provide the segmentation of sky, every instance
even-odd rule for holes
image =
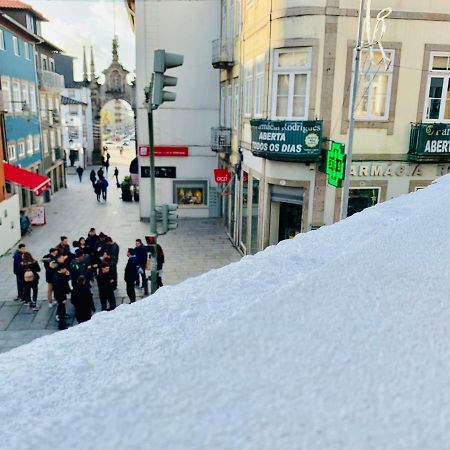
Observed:
[[[77,58],[74,62],[75,78],[81,81],[83,66],[83,46],[86,46],[88,58],[88,71],[90,62],[89,57],[90,45],[94,47],[95,68],[97,76],[110,65],[112,58],[112,40],[114,33],[114,9],[116,18],[116,33],[119,38],[119,59],[126,69],[133,73],[135,69],[135,36],[131,29],[125,6],[125,2],[120,0],[27,0],[34,8],[48,18],[49,22],[42,23],[42,30],[44,37],[63,49],[65,53]]]

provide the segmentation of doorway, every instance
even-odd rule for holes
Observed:
[[[302,212],[302,205],[283,202],[280,202],[279,226],[278,231],[278,239],[279,241],[287,239],[291,239],[295,237],[295,235],[301,232]]]
[[[348,217],[365,209],[375,205],[379,202],[380,194],[380,188],[351,188],[349,192],[349,197],[347,215]]]

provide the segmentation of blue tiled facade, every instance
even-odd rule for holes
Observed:
[[[16,32],[0,21],[0,41],[3,36],[3,42],[0,42],[0,73],[3,90],[9,91],[9,99],[15,101],[8,106],[9,112],[5,116],[7,146],[15,145],[15,158],[8,154],[8,160],[13,164],[19,165],[25,168],[42,161],[42,152],[40,142],[40,126],[38,112],[38,89],[35,62],[35,53],[34,44],[26,39],[26,34]],[[19,143],[25,143],[25,155],[20,155]],[[13,103],[27,101],[27,110],[23,112],[21,103]],[[17,55],[14,43],[15,38],[18,45],[19,55]],[[30,146],[30,136],[33,137],[32,152]],[[28,51],[24,47],[28,45]]]

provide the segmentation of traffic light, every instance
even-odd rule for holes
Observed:
[[[177,78],[172,76],[163,75],[167,69],[177,67],[182,65],[185,57],[182,55],[172,53],[168,53],[163,49],[154,50],[154,91],[153,102],[156,108],[166,101],[176,101],[176,92],[166,91],[165,92],[164,87],[169,86],[177,86]]]
[[[163,204],[162,207],[162,216],[163,228],[164,234],[171,230],[174,230],[178,228],[178,222],[177,224],[178,217],[177,210],[178,206],[175,204]]]
[[[145,236],[145,239],[147,244],[146,249],[147,249],[147,253],[150,253],[154,258],[156,255],[156,246],[157,248],[156,239],[156,235],[153,234]]]

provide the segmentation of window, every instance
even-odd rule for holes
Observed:
[[[22,140],[18,142],[18,157],[21,158],[25,156],[25,141]]]
[[[199,181],[195,180],[183,181],[177,181],[179,180],[173,182],[174,188],[173,190],[174,194],[174,203],[184,206],[196,207],[201,206],[207,206],[207,191],[208,185],[207,181]]]
[[[47,56],[41,54],[41,69],[44,70],[48,70],[48,61]]]
[[[32,155],[33,153],[33,137],[34,136],[30,135],[27,138],[26,145],[27,149],[27,153],[28,155]]]
[[[29,83],[29,87],[30,105],[30,111],[36,113],[37,111],[36,97],[36,93],[35,84],[33,83]]]
[[[274,66],[272,116],[277,119],[307,119],[309,102],[309,92],[311,73],[311,48],[303,48],[301,49],[284,49],[275,51]]]
[[[357,98],[355,109],[355,116],[356,120],[388,120],[389,114],[389,107],[391,92],[393,73],[393,63],[386,67],[381,54],[380,50],[372,50],[372,57],[367,49],[361,52],[360,67],[360,73]],[[385,50],[387,56],[392,62],[394,57],[394,50]]]
[[[45,155],[48,155],[49,150],[48,147],[48,134],[47,132],[43,132],[42,134],[43,144],[43,151]]]
[[[28,30],[34,31],[33,20],[32,16],[28,14],[26,14],[26,26]]]
[[[53,72],[55,71],[55,65],[54,60],[53,58],[49,58],[49,70]]]
[[[254,116],[261,117],[263,113],[263,101],[264,79],[264,69],[265,59],[264,55],[259,55],[256,60],[255,86],[254,111]]]
[[[236,78],[234,82],[234,98],[233,119],[233,127],[236,131],[238,129],[239,123],[239,79]]]
[[[226,93],[226,87],[224,86],[221,87],[220,96],[220,126],[225,126],[225,113]]]
[[[61,134],[60,129],[59,132],[58,130],[56,134],[57,140],[57,146],[60,147],[61,147],[62,142],[61,141]]]
[[[12,82],[13,104],[13,108],[16,113],[21,112],[22,108],[21,99],[21,85],[19,81],[14,81]]]
[[[15,143],[11,143],[7,145],[8,155],[8,159],[9,161],[16,160],[17,156],[16,151],[16,147]]]
[[[40,151],[40,137],[39,135],[35,135],[33,139],[34,143],[34,153],[39,153]]]
[[[78,105],[74,105],[70,104],[69,107],[69,114],[73,116],[77,116],[79,111],[79,107]]]
[[[239,37],[240,35],[241,21],[241,0],[235,0],[234,12],[235,16],[234,18],[235,22],[234,27],[235,37]]]
[[[20,56],[19,42],[17,37],[15,36],[13,36],[13,45],[14,53],[16,56]]]
[[[5,50],[5,48],[4,33],[3,31],[0,27],[0,50]]]
[[[6,110],[10,113],[12,112],[11,93],[11,84],[10,79],[11,78],[2,76],[1,79],[1,83],[4,101],[5,101]]]
[[[258,225],[259,203],[259,180],[255,178],[252,178],[252,189],[251,224],[251,253],[253,254],[257,253],[258,249]]]
[[[369,207],[376,205],[380,200],[380,188],[376,187],[369,187],[365,188],[350,188],[349,195],[347,215],[350,216],[356,213],[360,212]]]
[[[227,94],[226,109],[225,122],[225,126],[229,128],[231,127],[231,116],[232,96],[232,87],[230,83],[227,87]]]
[[[428,79],[427,94],[424,114],[425,114],[424,120],[431,122],[450,122],[450,54],[442,53],[432,53],[431,55]]]
[[[30,60],[30,48],[28,43],[24,42],[24,54],[26,59],[29,60]]]
[[[21,99],[23,103],[22,107],[25,107],[30,108],[30,104],[29,93],[28,84],[26,81],[22,81],[21,86]]]
[[[251,102],[253,82],[253,69],[252,62],[246,62],[244,70],[244,116],[251,116]]]
[[[54,149],[56,146],[56,142],[55,133],[52,129],[52,131],[50,131],[50,149]]]
[[[41,118],[46,119],[47,115],[47,105],[46,98],[45,94],[40,94],[40,106]]]
[[[48,117],[49,125],[53,125],[54,109],[53,97],[49,96],[48,97],[48,104],[47,102],[48,110]]]

